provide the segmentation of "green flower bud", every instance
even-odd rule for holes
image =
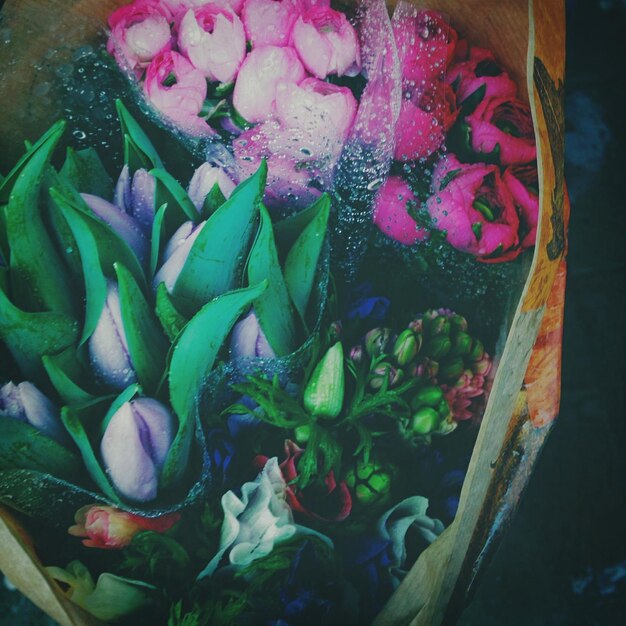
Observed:
[[[465,368],[463,359],[460,357],[453,357],[440,364],[438,377],[442,382],[449,383],[455,382],[463,373]]]
[[[452,314],[449,319],[450,324],[453,331],[462,332],[466,332],[468,327],[468,323],[466,319],[462,316],[457,314]]]
[[[299,426],[294,429],[294,436],[297,443],[301,444],[305,444],[309,441],[311,434],[311,427],[308,423],[303,425]]]
[[[467,358],[471,361],[476,361],[480,360],[483,356],[485,352],[484,347],[482,343],[478,338],[474,338],[472,348]]]
[[[464,332],[460,330],[454,337],[452,341],[452,346],[451,353],[455,355],[465,355],[469,354],[472,347],[473,340],[471,336]]]
[[[358,460],[354,468],[345,475],[344,479],[348,487],[353,493],[358,501],[362,504],[367,505],[382,504],[388,500],[392,483],[392,478],[393,470],[392,466],[386,466],[375,460],[370,460],[367,464],[362,460]]]
[[[404,366],[414,359],[418,352],[421,346],[421,336],[417,335],[410,329],[405,329],[398,337],[394,345],[393,352],[399,366]]]
[[[443,391],[437,386],[427,386],[419,390],[413,398],[411,402],[411,406],[413,410],[416,410],[423,406],[428,406],[434,408],[436,408],[443,399]]]
[[[446,420],[451,417],[451,411],[448,402],[445,397],[439,402],[436,408],[439,416],[441,419]]]
[[[390,388],[397,384],[402,379],[404,375],[403,371],[394,367],[388,363],[381,363],[375,368],[370,377],[369,382],[369,386],[376,391],[382,387],[386,379],[388,379],[388,387]]]
[[[357,345],[352,347],[349,354],[349,359],[357,366],[361,364],[363,360],[363,349],[361,345]]]
[[[411,428],[413,433],[417,435],[427,435],[434,431],[438,425],[440,420],[440,416],[433,408],[427,407],[421,407],[413,416],[411,422]]]
[[[450,331],[450,323],[447,317],[432,311],[432,315],[426,316],[424,318],[424,327],[426,334],[430,336],[449,335]]]
[[[452,347],[452,343],[449,337],[444,335],[440,335],[431,338],[427,341],[424,347],[424,353],[433,359],[438,360],[447,355],[450,351]]]
[[[369,331],[365,336],[365,346],[368,353],[371,357],[376,357],[384,353],[391,338],[391,330],[387,328],[376,328]]]
[[[304,406],[311,415],[329,418],[336,418],[340,413],[343,405],[345,381],[343,346],[338,342],[329,349],[317,365],[304,391]]]

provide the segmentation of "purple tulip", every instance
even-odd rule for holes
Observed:
[[[253,309],[244,319],[236,324],[233,330],[231,338],[231,358],[254,357],[270,358],[275,357],[275,353],[268,342],[260,326],[257,318]]]
[[[113,415],[102,438],[100,450],[106,470],[116,490],[124,497],[132,501],[145,502],[152,500],[156,497],[160,475],[175,434],[175,421],[170,411],[162,403],[150,398],[138,398],[122,405]]]
[[[93,369],[99,378],[106,384],[117,389],[122,389],[136,381],[136,375],[130,358],[128,345],[122,321],[119,294],[117,284],[108,280],[106,300],[100,318],[88,343],[89,354]]]
[[[0,416],[13,418],[29,424],[47,436],[60,442],[67,442],[67,437],[59,421],[59,409],[30,382],[22,382],[16,385],[11,381],[0,388]]]
[[[200,213],[206,197],[215,185],[217,184],[224,197],[228,199],[235,187],[235,184],[222,168],[211,165],[208,163],[204,163],[195,170],[188,187],[188,195]]]
[[[191,220],[183,224],[174,234],[168,244],[164,252],[163,259],[163,264],[153,279],[153,286],[155,290],[161,282],[165,283],[168,292],[172,292],[189,254],[193,244],[206,223],[206,220],[195,226]]]
[[[139,223],[129,215],[113,204],[97,196],[89,194],[82,193],[81,196],[87,205],[95,215],[110,226],[130,247],[141,262],[145,259],[148,251],[148,242],[141,230]]]
[[[135,171],[131,178],[128,165],[124,165],[117,182],[115,190],[114,204],[137,221],[145,234],[150,235],[155,211],[155,191],[156,183],[154,178],[147,170],[142,168]]]

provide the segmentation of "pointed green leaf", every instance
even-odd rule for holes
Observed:
[[[114,185],[97,152],[92,148],[76,151],[68,146],[65,161],[61,169],[60,174],[81,193],[88,193],[109,200],[113,197]]]
[[[120,263],[115,263],[114,267],[117,275],[119,291],[121,314],[131,360],[140,383],[150,393],[155,390],[163,373],[167,351],[169,347],[151,308],[147,302],[131,273]]]
[[[121,504],[120,500],[108,479],[105,472],[100,463],[81,420],[78,409],[65,406],[61,409],[61,419],[67,430],[78,447],[85,465],[89,474],[95,483],[107,497],[117,504]]]
[[[235,288],[239,272],[244,263],[266,177],[266,167],[264,163],[254,175],[238,186],[231,196],[211,217],[202,228],[192,247],[174,287],[173,296],[179,310],[187,315],[192,315],[211,299]],[[255,279],[252,284],[260,281]]]
[[[146,169],[150,169],[153,167],[163,167],[163,164],[157,152],[149,138],[135,119],[129,112],[120,99],[116,100],[116,108],[123,135],[127,136],[130,147],[138,153],[144,161],[147,160]],[[130,163],[129,165],[131,176],[138,168],[130,168]]]
[[[324,194],[308,207],[274,224],[274,230],[277,243],[280,250],[285,252],[291,249],[297,239],[314,218],[319,215],[320,207],[326,204],[329,200],[327,194]]]
[[[113,401],[103,419],[100,429],[101,436],[103,436],[112,418],[115,414],[126,402],[130,402],[134,397],[142,392],[142,387],[138,384],[135,383],[130,385],[119,394]]]
[[[162,204],[156,212],[152,225],[151,236],[150,265],[150,278],[154,277],[159,261],[161,248],[164,237],[164,231],[165,217],[168,204]]]
[[[269,282],[269,287],[263,295],[254,302],[254,308],[261,327],[267,339],[277,356],[283,356],[291,352],[295,349],[297,341],[295,319],[295,313],[279,263],[273,233],[270,217],[265,207],[261,205],[260,210],[261,221],[259,231],[248,261],[248,279],[250,284],[255,284],[265,279]]]
[[[194,415],[202,390],[204,381],[214,365],[218,352],[236,320],[247,307],[267,289],[267,281],[252,287],[231,292],[223,295],[206,304],[190,321],[178,337],[172,349],[169,376],[170,398],[172,407],[179,419],[179,428],[167,458],[162,475],[162,483],[165,487],[173,485],[183,472],[189,455],[195,424]]]
[[[9,196],[7,208],[7,235],[11,252],[10,256],[12,296],[16,304],[24,309],[34,311],[49,310],[73,315],[72,286],[69,277],[47,231],[41,212],[40,201],[41,183],[53,152],[65,128],[64,124],[58,123],[53,126],[54,132],[47,134],[47,140],[42,143],[38,142],[27,155],[27,159],[16,178]]]
[[[0,207],[0,256],[3,266],[8,266],[9,250],[7,228],[7,208],[5,204]]]
[[[56,355],[44,355],[42,358],[43,365],[55,389],[67,405],[78,405],[93,401],[96,397],[81,387],[76,381],[80,381],[86,375],[81,369],[76,355],[77,350],[76,346],[73,346]]]
[[[0,439],[0,470],[23,469],[45,472],[60,478],[70,478],[80,471],[82,466],[78,457],[69,450],[52,438],[48,437],[28,423],[9,417],[0,416],[0,431],[2,435]]]
[[[330,197],[325,194],[316,204],[319,212],[306,227],[296,241],[288,254],[284,268],[285,281],[292,300],[305,326],[306,312],[314,282],[317,275],[318,264],[325,239],[330,209]]]
[[[219,208],[227,201],[217,182],[213,186],[205,198],[201,212],[201,219],[206,220]]]
[[[6,345],[18,364],[25,378],[36,382],[42,378],[43,370],[41,359],[43,355],[58,353],[75,343],[78,337],[78,326],[75,320],[62,313],[48,312],[31,313],[22,311],[11,303],[3,290],[0,290],[0,338]]]
[[[179,225],[185,221],[190,220],[197,222],[199,217],[198,212],[182,185],[170,174],[165,169],[159,168],[150,169],[150,174],[156,179],[156,193],[155,206],[160,206],[166,202]]]
[[[180,332],[188,322],[187,318],[180,314],[173,303],[170,295],[164,283],[160,283],[157,288],[156,297],[156,313],[166,334],[171,341],[174,341]]]

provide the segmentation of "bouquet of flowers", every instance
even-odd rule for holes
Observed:
[[[47,574],[62,584],[70,600],[102,622],[131,623],[138,618],[163,625],[370,623],[419,557],[455,519],[462,487],[502,352],[501,335],[524,282],[539,223],[537,156],[532,117],[514,82],[491,52],[463,38],[443,14],[400,2],[390,18],[383,0],[333,8],[324,0],[136,0],[110,13],[107,49],[125,76],[131,97],[115,101],[122,143],[105,151],[69,146],[60,160],[65,122],[55,123],[0,181],[0,348],[0,498],[37,537]],[[189,157],[158,145],[150,135],[155,122]]]

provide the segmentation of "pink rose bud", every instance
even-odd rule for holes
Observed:
[[[267,45],[284,46],[288,44],[293,25],[301,12],[298,0],[246,0],[243,6],[241,17],[243,21],[247,38],[255,48]]]
[[[246,42],[243,25],[239,17],[227,9],[211,3],[186,12],[180,23],[178,30],[178,46],[180,51],[187,56],[196,68],[202,71],[209,81],[224,83],[232,83],[246,54]]]
[[[68,438],[59,420],[59,409],[30,382],[22,382],[16,385],[11,381],[0,387],[0,416],[13,418],[29,424],[47,436],[62,443],[66,442]]]
[[[527,163],[536,159],[536,149],[533,123],[529,107],[521,101],[505,97],[484,98],[472,114],[467,116],[466,121],[470,128],[472,149],[478,153],[492,153],[498,145],[499,154],[499,163],[503,166],[514,164]]]
[[[164,51],[156,56],[147,68],[144,86],[144,91],[151,104],[173,122],[182,127],[185,131],[195,135],[204,135],[213,133],[210,128],[203,119],[198,116],[203,106],[207,93],[207,84],[203,73],[194,67],[191,62],[179,53],[171,51]]]
[[[396,21],[394,25],[394,35],[397,43],[403,77],[407,80],[418,86],[429,80],[437,80],[442,78],[446,69],[454,57],[455,48],[458,37],[456,32],[448,23],[445,16],[435,11],[421,10],[412,15]]]
[[[101,198],[90,194],[82,193],[81,196],[87,205],[93,212],[99,218],[106,223],[125,241],[141,262],[145,260],[148,250],[148,243],[140,227],[139,223],[116,206]]]
[[[404,245],[412,245],[427,238],[427,231],[419,227],[408,211],[409,205],[417,209],[419,202],[406,182],[400,176],[390,176],[380,188],[376,197],[373,216],[374,224],[387,236]]]
[[[306,73],[294,49],[272,46],[263,46],[252,50],[247,56],[240,69],[235,85],[233,96],[233,104],[236,110],[249,122],[254,123],[264,121],[274,113],[277,84],[281,81],[299,83],[305,78]]]
[[[508,189],[502,180],[498,166],[493,165],[477,164],[471,165],[461,164],[454,155],[449,155],[440,161],[435,170],[433,177],[434,195],[427,201],[426,205],[433,222],[433,227],[446,232],[446,239],[454,248],[473,255],[483,261],[497,262],[515,258],[520,252],[518,232],[519,228],[519,220],[514,201]]]
[[[508,188],[518,209],[520,220],[520,236],[522,248],[526,248],[535,246],[539,214],[538,181],[538,172],[535,164],[528,165],[514,165],[506,169],[502,177],[503,181]]]
[[[206,197],[213,188],[216,183],[225,198],[229,198],[236,185],[222,168],[206,163],[204,163],[195,170],[188,187],[188,195],[200,213]]]
[[[145,502],[152,500],[157,496],[160,475],[175,434],[175,419],[167,408],[159,402],[150,398],[138,398],[124,404],[114,413],[107,426],[101,442],[100,449],[106,471],[113,485],[120,495],[132,501]]]
[[[486,49],[475,47],[471,47],[468,59],[454,64],[447,70],[445,78],[446,82],[454,88],[459,103],[463,102],[480,88],[484,86],[485,90],[484,98],[499,97],[515,98],[517,90],[515,82],[498,65],[492,52]]]
[[[172,15],[166,4],[155,0],[137,0],[131,4],[120,7],[110,15],[108,21],[111,31],[107,45],[108,52],[113,55],[120,66],[132,70],[139,71],[146,66],[159,52],[170,47],[171,41],[170,22]]]
[[[131,179],[128,165],[125,164],[120,174],[116,185],[114,197],[114,204],[137,221],[145,234],[150,236],[155,210],[155,191],[156,183],[154,178],[147,170],[142,168],[135,171]]]
[[[106,384],[117,389],[123,389],[132,383],[136,382],[136,375],[130,357],[128,345],[122,321],[119,294],[117,284],[111,280],[107,282],[107,294],[103,310],[93,333],[89,339],[88,346],[91,364],[94,371],[99,379]]]
[[[302,62],[308,71],[319,79],[323,79],[330,74],[355,76],[360,72],[361,66],[360,51],[357,34],[352,26],[348,21],[345,14],[326,7],[315,6],[298,18],[293,27],[291,38],[291,44],[296,50]]]
[[[190,9],[198,8],[210,3],[210,4],[226,8],[239,15],[243,6],[244,0],[160,0],[163,2],[170,8],[175,20],[179,19]]]
[[[161,282],[165,283],[168,292],[172,293],[177,280],[183,268],[193,244],[200,233],[206,221],[196,225],[189,221],[183,224],[174,234],[170,240],[163,254],[163,264],[153,279],[153,286],[155,290]]]
[[[232,332],[230,348],[231,352],[231,358],[249,358],[253,357],[270,358],[274,357],[275,353],[266,338],[259,324],[258,319],[252,310],[245,318],[236,324]]]
[[[145,531],[164,533],[176,524],[180,519],[180,513],[172,513],[153,518],[143,517],[126,512],[110,506],[88,505],[81,508],[76,512],[75,519],[76,524],[70,527],[67,531],[73,536],[85,538],[82,542],[87,547],[106,549],[120,549],[129,545],[132,539],[138,532]]]
[[[438,82],[431,82],[424,87],[412,89],[416,93],[406,92],[401,104],[401,108],[396,127],[396,142],[394,158],[401,161],[410,161],[427,158],[442,146],[446,133],[454,122],[458,114],[454,93],[450,87],[444,83]]]

